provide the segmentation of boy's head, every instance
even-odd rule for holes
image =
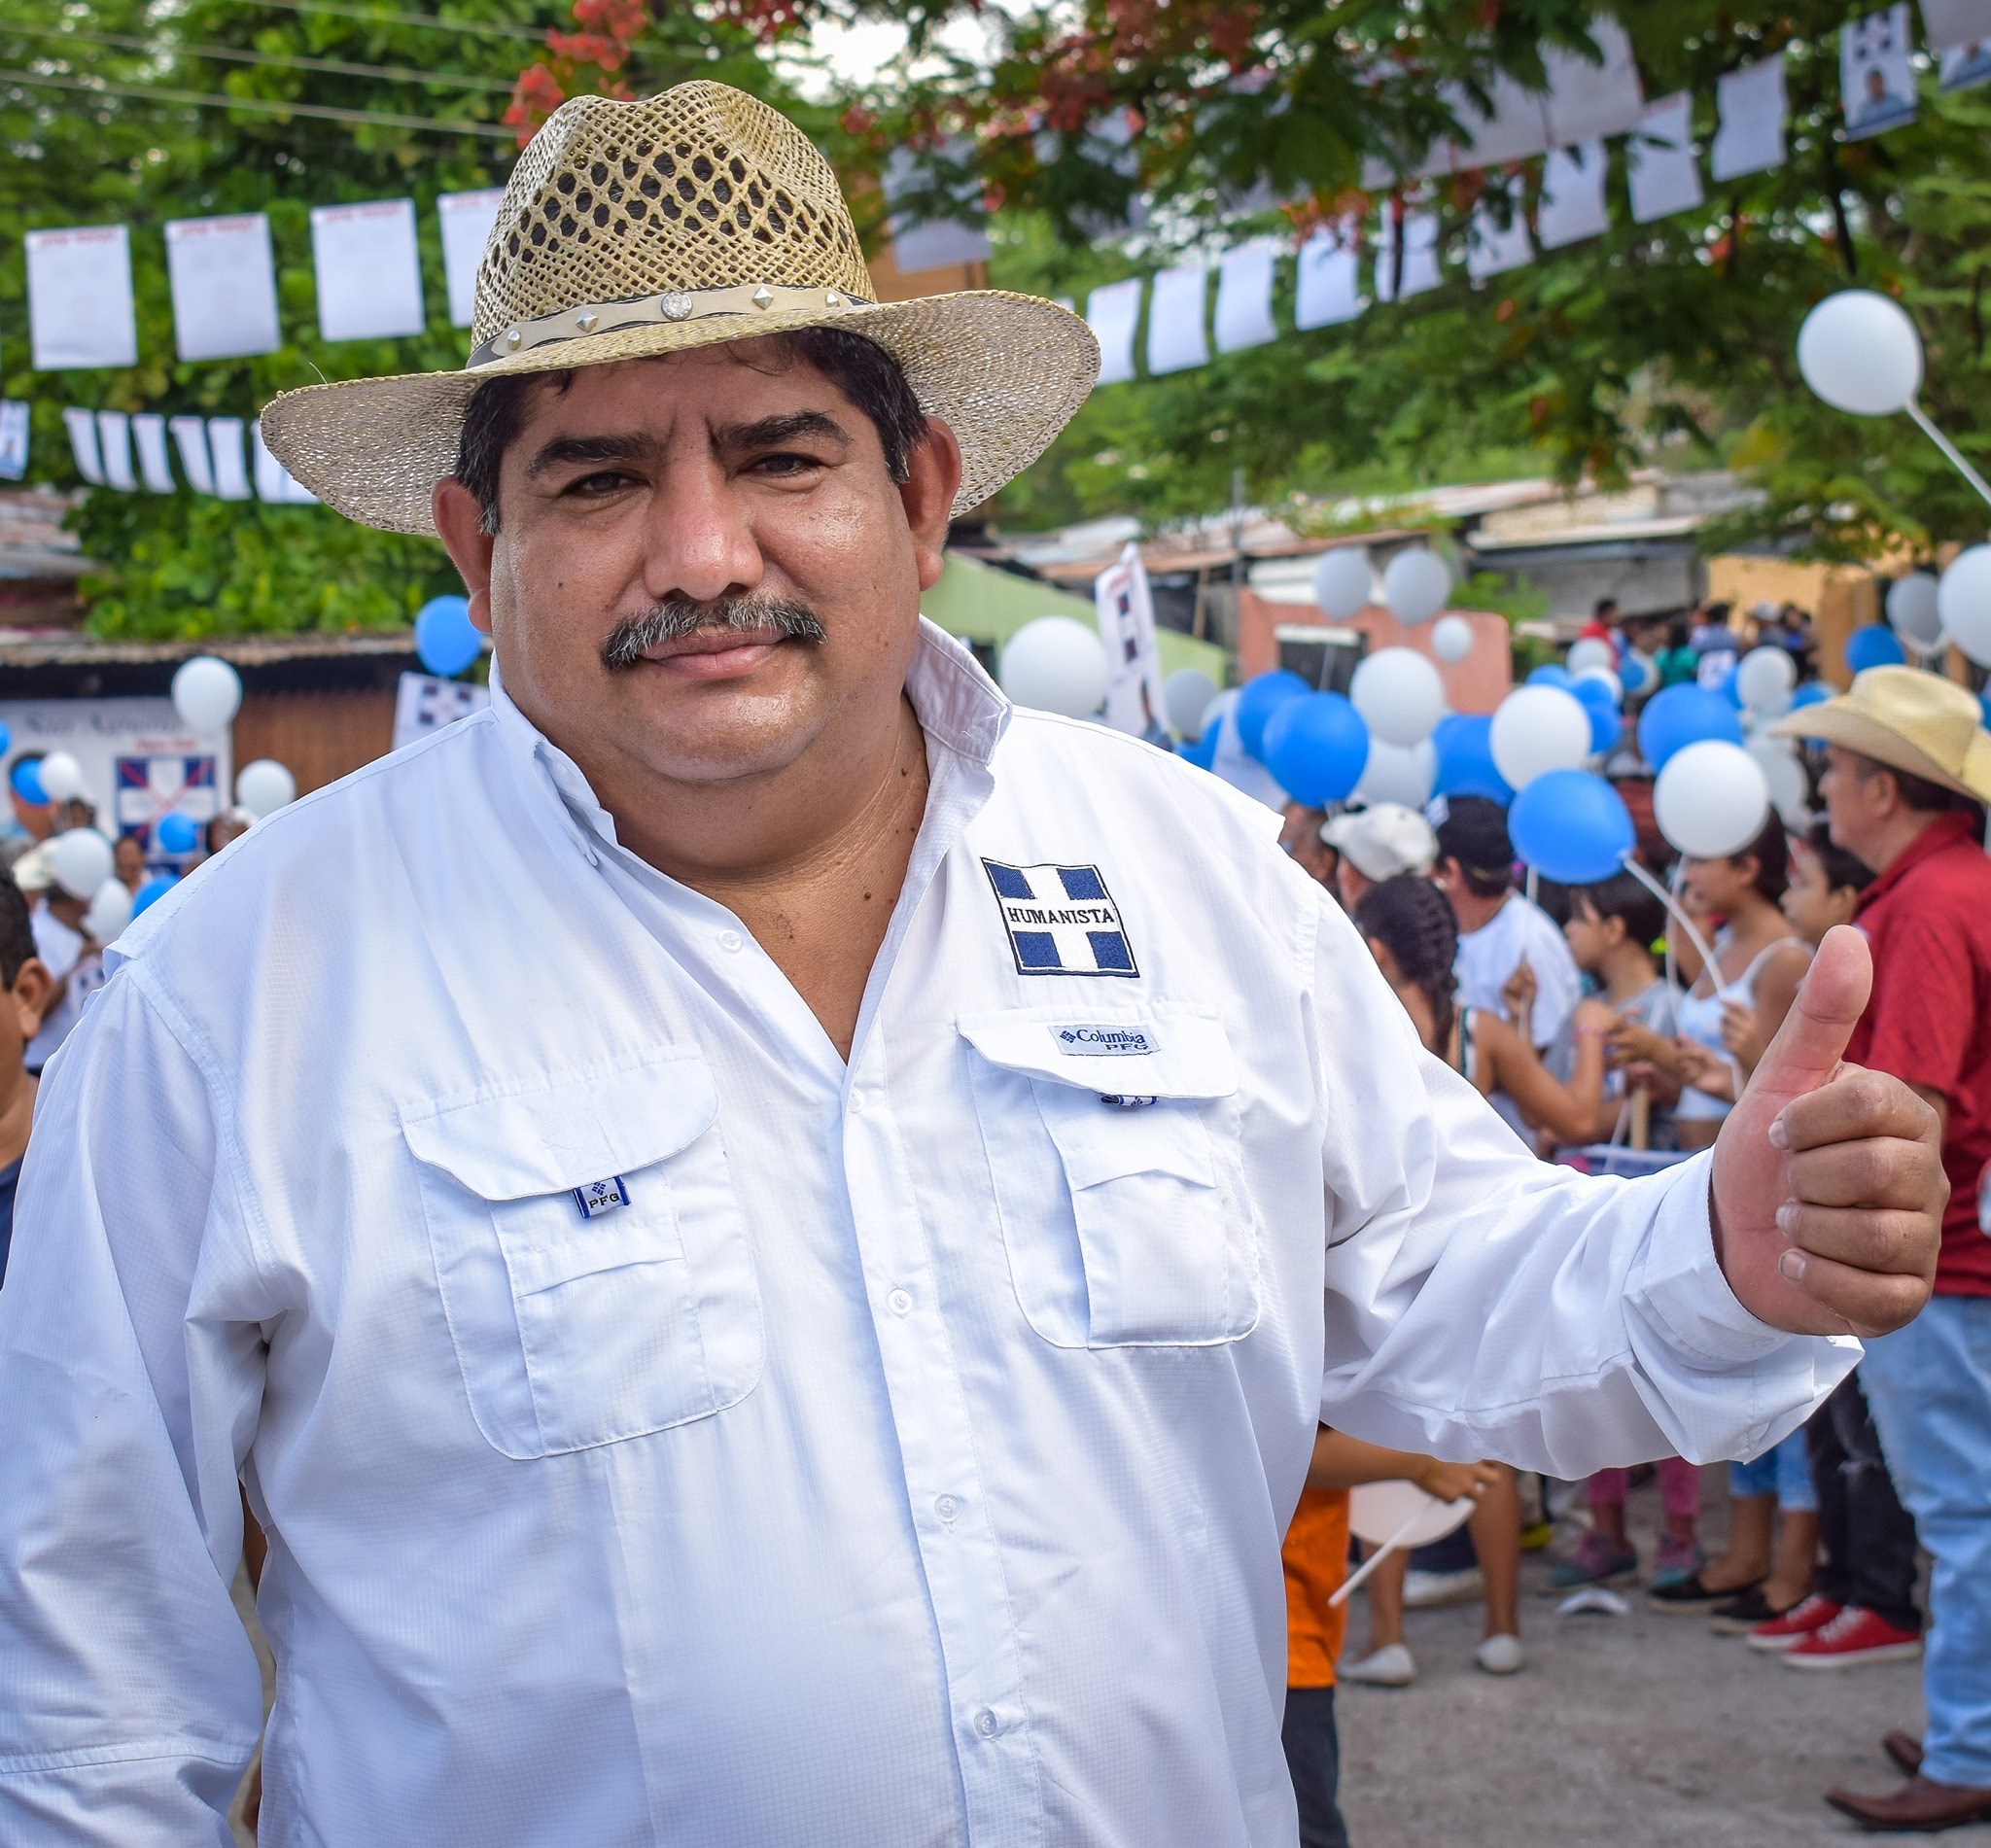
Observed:
[[[0,871],[0,1074],[18,1071],[25,1047],[38,1031],[53,986],[48,971],[37,956],[26,899],[10,875]]]
[[[1829,819],[1821,818],[1812,823],[1792,858],[1790,883],[1779,903],[1795,933],[1816,947],[1833,925],[1850,922],[1860,894],[1875,876],[1858,857],[1832,842]]]
[[[1652,961],[1654,945],[1663,936],[1667,917],[1662,902],[1630,873],[1620,873],[1605,881],[1570,889],[1571,909],[1563,929],[1575,961],[1585,972],[1600,976],[1615,956],[1630,948]]]
[[[1504,807],[1486,797],[1467,795],[1449,798],[1436,830],[1437,857],[1434,880],[1456,906],[1462,895],[1485,900],[1499,897],[1512,888],[1514,854]]]

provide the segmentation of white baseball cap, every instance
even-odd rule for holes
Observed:
[[[1361,810],[1347,812],[1322,824],[1320,838],[1346,857],[1367,878],[1377,883],[1405,873],[1427,875],[1435,863],[1439,844],[1429,823],[1412,809],[1395,803],[1380,803]]]

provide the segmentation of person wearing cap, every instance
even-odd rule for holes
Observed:
[[[1424,818],[1401,804],[1380,803],[1334,817],[1319,828],[1320,839],[1340,854],[1337,882],[1342,903],[1351,913],[1367,889],[1383,881],[1406,873],[1425,877],[1432,871],[1438,849],[1436,838]]]
[[[264,442],[330,509],[399,531],[440,532],[495,649],[490,707],[281,810],[146,911],[41,1092],[0,1319],[0,1402],[26,1440],[0,1448],[0,1842],[216,1845],[262,1718],[259,1673],[227,1593],[243,1542],[240,1484],[269,1545],[258,1600],[281,1671],[264,1748],[263,1828],[275,1841],[473,1848],[1131,1842],[1291,1848],[1298,1825],[1279,1734],[1285,1625],[1278,1548],[1322,1424],[1395,1448],[1575,1474],[1676,1447],[1715,1457],[1775,1443],[1845,1374],[1849,1330],[1899,1326],[1924,1300],[1941,1184],[1927,1106],[1890,1079],[1834,1073],[1868,983],[1863,945],[1840,933],[1712,1155],[1630,1184],[1547,1173],[1417,1039],[1341,909],[1277,848],[1264,809],[1135,739],[1012,705],[918,606],[941,573],[948,526],[1042,453],[1096,381],[1098,345],[1075,315],[1000,290],[878,304],[830,168],[793,124],[741,91],[700,81],[646,100],[569,99],[518,158],[485,247],[465,370],[310,386],[263,409]],[[1787,1238],[1780,1207],[1848,1198],[1857,1204]]]
[[[1924,1672],[1927,1723],[1922,1740],[1890,1734],[1888,1752],[1910,1776],[1899,1789],[1877,1796],[1834,1789],[1827,1800],[1871,1830],[1923,1830],[1991,1820],[1991,1520],[1986,1459],[1991,1456],[1991,1237],[1986,1236],[1983,1184],[1991,1163],[1991,861],[1984,851],[1984,805],[1991,800],[1991,746],[1975,696],[1941,677],[1902,665],[1864,671],[1845,695],[1787,715],[1777,732],[1825,743],[1827,765],[1820,786],[1834,843],[1875,871],[1853,912],[1873,955],[1873,994],[1848,1044],[1846,1058],[1905,1080],[1938,1113],[1950,1190],[1931,1305],[1910,1326],[1872,1342],[1858,1372],[1888,1466],[1933,1567]],[[1914,1635],[1849,1605],[1799,1648],[1819,1658],[1913,1646]]]

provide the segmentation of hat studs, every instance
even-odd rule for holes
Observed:
[[[755,306],[765,310],[772,302],[774,297],[771,290],[763,286],[756,290],[751,298]]]
[[[662,295],[657,300],[657,311],[663,319],[674,322],[685,319],[692,313],[694,304],[690,296],[686,294],[674,292]]]
[[[578,331],[584,334],[592,332],[599,324],[599,314],[592,310],[586,310],[576,316],[576,324]]]
[[[507,349],[515,351],[522,345],[524,338],[523,329],[515,326],[508,330],[505,337],[505,344]]]
[[[831,307],[843,305],[843,297],[834,290],[825,291],[825,305]]]

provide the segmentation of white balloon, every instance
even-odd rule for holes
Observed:
[[[1176,736],[1192,742],[1201,739],[1205,712],[1216,696],[1217,688],[1208,675],[1197,668],[1181,668],[1168,676],[1164,684],[1164,702],[1168,723]]]
[[[1596,667],[1615,670],[1617,657],[1616,651],[1608,641],[1595,637],[1581,638],[1571,645],[1565,657],[1564,668],[1574,678],[1581,678],[1586,670]]]
[[[1031,620],[1014,633],[1000,654],[999,679],[1004,690],[1015,704],[1077,718],[1093,717],[1104,699],[1108,678],[1108,660],[1099,631],[1070,617],[1051,615]]]
[[[36,769],[43,789],[51,802],[65,802],[84,796],[86,789],[85,776],[78,758],[66,751],[56,750],[45,754]]]
[[[1939,580],[1929,573],[1915,572],[1897,580],[1888,590],[1885,605],[1886,617],[1900,640],[1911,649],[1925,654],[1936,649],[1941,642],[1942,626],[1939,606]]]
[[[1755,647],[1744,655],[1737,669],[1736,689],[1746,710],[1767,714],[1780,713],[1788,709],[1797,680],[1796,664],[1789,650],[1779,645],[1770,645]]]
[[[103,882],[97,889],[82,921],[82,927],[87,936],[101,947],[114,941],[131,922],[133,895],[122,882],[114,877]]]
[[[1373,736],[1363,773],[1353,797],[1368,804],[1394,803],[1419,812],[1430,799],[1437,773],[1437,748],[1429,737],[1408,748],[1381,743]]]
[[[1444,709],[1444,686],[1436,666],[1422,654],[1406,646],[1392,646],[1367,656],[1354,669],[1348,696],[1369,728],[1373,741],[1407,748],[1430,736]]]
[[[1613,668],[1605,665],[1587,666],[1579,672],[1572,672],[1575,682],[1594,681],[1605,686],[1610,691],[1613,705],[1623,705],[1624,689],[1622,681]]]
[[[49,844],[49,867],[55,884],[73,898],[90,899],[114,871],[114,854],[111,842],[94,828],[76,828],[57,835]]]
[[[1779,737],[1764,735],[1749,739],[1744,748],[1764,774],[1772,806],[1788,829],[1800,832],[1811,820],[1808,781],[1791,741]]]
[[[1637,664],[1641,672],[1638,685],[1634,690],[1642,697],[1652,695],[1658,688],[1659,675],[1656,661],[1653,656],[1634,647],[1628,651],[1627,661]]]
[[[1770,815],[1771,795],[1764,768],[1743,747],[1720,740],[1702,740],[1680,749],[1663,766],[1654,785],[1654,815],[1661,834],[1680,854],[1696,858],[1713,858],[1740,854],[1758,838]]]
[[[1939,583],[1938,606],[1943,632],[1974,664],[1991,667],[1991,545],[1981,544],[1964,549],[1942,574]]]
[[[297,794],[296,782],[291,772],[282,764],[270,759],[259,759],[241,769],[235,776],[234,790],[236,803],[260,819],[294,800]]]
[[[1345,622],[1371,602],[1374,589],[1373,570],[1367,549],[1359,546],[1342,546],[1323,553],[1316,566],[1313,580],[1314,601],[1323,615],[1332,622]]]
[[[238,672],[228,663],[213,656],[194,656],[184,662],[172,677],[171,695],[176,712],[191,729],[201,734],[219,731],[232,720],[240,707],[243,689]]]
[[[1432,627],[1431,640],[1433,650],[1441,661],[1451,664],[1464,660],[1471,651],[1475,640],[1472,625],[1466,617],[1449,614],[1438,618]]]
[[[1811,390],[1833,407],[1857,415],[1892,415],[1903,411],[1914,400],[1923,376],[1923,351],[1918,331],[1906,312],[1893,298],[1868,290],[1846,290],[1822,299],[1807,314],[1798,334],[1797,355],[1801,373]]]
[[[1399,552],[1383,571],[1382,601],[1401,623],[1411,627],[1424,622],[1444,610],[1451,588],[1451,574],[1445,562],[1429,549],[1419,546]]]
[[[1488,742],[1494,765],[1506,782],[1518,791],[1539,776],[1554,769],[1581,767],[1591,753],[1592,726],[1588,713],[1576,696],[1555,686],[1536,684],[1520,686],[1508,694],[1493,715]]]

